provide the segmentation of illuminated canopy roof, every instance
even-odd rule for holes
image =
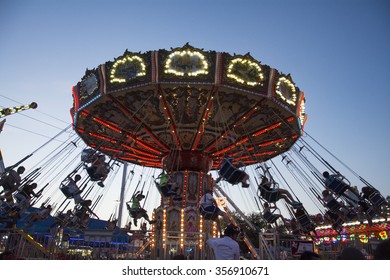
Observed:
[[[127,51],[113,61],[109,61],[91,70],[87,70],[83,78],[73,89],[74,104],[71,110],[75,129],[86,144],[114,158],[145,166],[162,167],[162,159],[173,153],[182,153],[187,155],[188,159],[206,157],[213,169],[217,167],[222,157],[229,155],[234,157],[237,162],[246,165],[264,161],[288,150],[301,135],[306,118],[304,107],[305,100],[304,95],[294,83],[290,75],[285,75],[276,70],[255,60],[250,54],[240,55],[197,49],[187,44],[180,48],[136,53]]]

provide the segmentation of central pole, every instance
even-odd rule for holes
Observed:
[[[126,184],[127,171],[128,163],[124,161],[123,168],[122,183],[120,195],[120,201],[118,217],[118,227],[121,228],[122,226],[122,213],[124,201],[125,188]]]

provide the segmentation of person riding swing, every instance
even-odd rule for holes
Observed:
[[[146,210],[145,209],[141,207],[140,202],[142,200],[146,197],[141,193],[143,192],[138,191],[132,196],[131,200],[126,203],[126,206],[129,212],[129,215],[133,218],[133,222],[136,227],[137,225],[137,220],[141,218],[143,218],[149,222],[149,224],[152,224],[156,222],[155,220],[150,220]]]
[[[98,185],[101,187],[104,187],[104,182],[108,175],[110,170],[110,165],[107,161],[106,163],[106,158],[104,154],[100,154],[90,149],[85,149],[87,150],[84,150],[81,156],[81,160],[84,162],[86,169],[87,172],[90,177],[91,181],[98,181]]]
[[[219,173],[219,177],[216,181],[217,184],[221,179],[227,180],[226,181],[233,185],[235,185],[241,183],[242,188],[248,188],[250,184],[246,181],[249,179],[249,175],[244,171],[240,169],[233,165],[233,158],[229,157],[230,158],[224,158],[221,163],[220,168],[218,172]]]
[[[182,200],[182,198],[180,195],[180,189],[177,183],[176,182],[172,182],[171,177],[170,175],[163,170],[163,172],[156,178],[155,183],[161,195],[165,197],[173,197],[174,200]]]
[[[283,222],[283,224],[286,224],[284,217],[280,214],[277,214],[273,213],[279,208],[269,206],[269,203],[265,202],[264,205],[263,214],[262,214],[264,219],[265,219],[268,224],[273,224],[277,225],[277,220],[280,218]]]
[[[81,176],[77,173],[74,177],[74,179],[70,177],[67,177],[61,184],[60,189],[65,196],[69,199],[70,198],[74,199],[74,203],[77,204],[81,203],[81,205],[84,201],[81,197],[82,190],[78,187],[77,183],[81,180]]]
[[[216,221],[217,225],[217,228],[220,232],[222,236],[222,230],[221,225],[219,220],[219,216],[221,216],[224,220],[226,224],[229,224],[230,222],[228,215],[218,207],[217,203],[212,194],[213,193],[212,189],[206,189],[204,194],[200,200],[199,203],[199,209],[200,213],[206,221],[207,220],[211,220]]]
[[[300,207],[303,205],[299,202],[294,200],[290,192],[284,189],[277,187],[277,183],[273,182],[273,180],[269,180],[266,176],[262,175],[262,180],[260,184],[258,186],[258,196],[262,198],[268,202],[269,203],[276,203],[279,199],[283,199],[289,204],[293,207],[296,208]]]

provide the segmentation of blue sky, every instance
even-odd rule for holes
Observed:
[[[7,122],[0,136],[0,145],[6,165],[11,165],[39,147],[71,122],[69,111],[72,105],[71,87],[82,78],[87,68],[91,69],[122,54],[125,50],[146,52],[150,50],[167,49],[181,46],[188,42],[195,47],[224,52],[243,54],[250,52],[254,58],[284,73],[291,73],[294,81],[305,94],[307,99],[306,110],[309,117],[306,126],[306,131],[356,172],[387,195],[390,194],[388,179],[390,153],[388,143],[390,138],[389,111],[390,94],[388,89],[390,57],[390,1],[371,0],[285,1],[256,0],[250,1],[189,1],[185,0],[147,1],[71,1],[42,1],[0,0],[0,106],[7,107],[37,102],[38,109],[7,117]],[[100,209],[103,217],[113,209],[112,200]]]

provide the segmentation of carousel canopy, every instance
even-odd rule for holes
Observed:
[[[137,53],[126,50],[124,54],[91,70],[87,70],[83,78],[73,88],[74,103],[71,112],[73,119],[74,128],[86,144],[113,158],[145,166],[169,169],[201,169],[205,171],[217,168],[223,157],[232,156],[237,164],[248,165],[265,161],[288,150],[302,134],[306,116],[304,109],[305,99],[304,95],[294,83],[290,75],[286,75],[256,60],[249,54],[242,55],[198,49],[187,44],[182,47],[169,50],[150,51],[143,53]]]

